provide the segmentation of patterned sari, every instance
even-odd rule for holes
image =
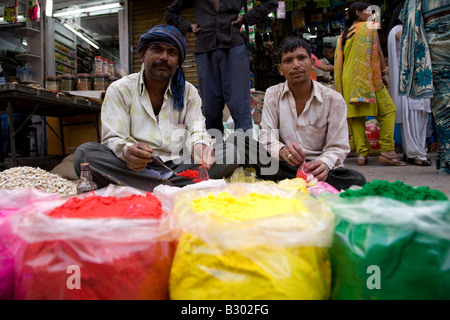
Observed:
[[[337,91],[343,94],[344,90],[343,85],[343,77],[347,75],[351,77],[352,81],[348,103],[357,105],[363,102],[370,103],[376,103],[376,98],[375,93],[383,88],[383,83],[382,83],[380,62],[377,50],[376,29],[372,29],[367,26],[367,22],[361,22],[350,28],[347,35],[347,43],[354,41],[352,47],[345,56],[353,66],[350,71],[351,74],[343,74],[344,65],[344,48],[342,48],[342,33],[338,40],[335,55],[335,86]],[[353,37],[354,40],[349,39]]]
[[[411,0],[405,5],[400,15],[404,27],[401,39],[401,52],[399,82],[399,91],[400,95],[405,95],[417,99],[432,98],[434,90],[432,80],[432,70],[430,54],[423,23],[423,19],[421,11],[422,7],[422,0]]]
[[[443,13],[450,11],[450,0],[408,0],[399,16],[404,25],[404,36],[402,36],[401,69],[399,88],[400,93],[415,98],[427,97],[431,98],[431,108],[434,116],[437,139],[439,145],[436,166],[442,174],[450,174],[450,61],[449,57],[450,37],[450,14],[433,19],[425,24],[422,17],[431,15],[437,9]]]
[[[368,27],[367,22],[360,22],[349,29],[345,46],[342,48],[342,33],[338,41],[335,53],[335,86],[337,91],[342,94],[347,105],[347,118],[351,118],[350,127],[355,143],[356,150],[359,155],[367,156],[370,147],[368,144],[365,132],[365,122],[368,115],[376,118],[380,125],[380,137],[379,141],[382,151],[390,152],[395,149],[394,133],[395,123],[395,112],[396,108],[387,90],[382,81],[380,59],[378,53],[377,30]]]

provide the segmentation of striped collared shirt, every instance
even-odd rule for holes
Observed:
[[[184,109],[180,112],[173,109],[173,96],[169,84],[164,95],[164,102],[157,117],[154,113],[148,92],[145,87],[143,76],[143,71],[125,77],[113,83],[108,87],[102,107],[101,115],[102,131],[102,144],[107,145],[121,160],[125,161],[124,155],[128,147],[139,142],[147,144],[154,150],[153,154],[161,157],[163,161],[172,160],[192,153],[194,144],[201,143],[211,145],[212,141],[206,130],[204,119],[201,109],[201,99],[196,88],[191,83],[185,82],[184,103]]]
[[[268,88],[265,95],[261,124],[261,133],[259,139],[262,144],[274,158],[279,159],[279,152],[281,148],[293,142],[297,142],[303,150],[307,160],[321,160],[331,169],[342,165],[346,157],[350,151],[347,121],[347,108],[343,97],[337,92],[314,81],[310,99],[308,100],[302,113],[298,117],[294,97],[286,80],[286,82]]]

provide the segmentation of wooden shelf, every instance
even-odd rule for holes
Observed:
[[[76,58],[70,55],[70,54],[63,51],[59,50],[55,48],[55,52],[57,52],[66,56],[72,59],[74,59]]]
[[[71,67],[69,68],[75,69],[75,66],[69,64],[64,62],[57,59],[55,59],[55,62],[63,65],[67,67]]]
[[[31,54],[19,54],[15,56],[15,60],[16,59],[22,62],[29,62],[37,60],[39,60],[41,57],[37,55]]]
[[[35,29],[28,27],[23,27],[15,30],[15,34],[20,37],[24,37],[29,38],[37,35],[40,34],[40,30]]]

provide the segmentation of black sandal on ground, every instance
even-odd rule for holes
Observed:
[[[429,159],[425,160],[415,159],[409,158],[408,161],[409,163],[420,166],[431,166],[431,161]]]

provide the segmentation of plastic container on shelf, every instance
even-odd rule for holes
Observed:
[[[102,73],[104,73],[110,75],[111,75],[110,72],[110,64],[108,59],[104,59],[103,62],[103,69]]]
[[[52,91],[55,92],[60,92],[61,90],[61,79],[55,76],[46,76],[45,81],[45,86],[46,90]]]
[[[110,76],[115,76],[115,63],[114,61],[110,61],[109,64],[109,72]]]
[[[94,63],[95,69],[94,67],[94,72],[97,73],[102,73],[103,71],[103,58],[100,56],[95,56]]]
[[[109,83],[108,85],[112,84],[113,82],[118,80],[119,78],[114,76],[110,76],[108,79]]]
[[[79,75],[78,73],[77,90],[79,91],[83,91],[92,90],[92,77],[90,74],[86,73],[80,73]]]
[[[105,73],[98,73],[94,75],[94,90],[101,91],[106,91],[106,90],[109,85],[109,75]]]
[[[66,92],[71,91],[75,91],[77,86],[76,82],[76,78],[74,75],[70,74],[64,74],[60,76],[61,80],[61,91]]]

